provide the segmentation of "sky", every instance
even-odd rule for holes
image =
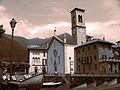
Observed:
[[[66,32],[67,33],[71,34],[71,16],[70,11],[72,11],[75,7],[85,9],[86,29],[87,35],[90,35],[96,38],[101,38],[105,37],[106,40],[114,42],[119,41],[120,39],[120,0],[0,0],[0,24],[3,24],[5,30],[6,29],[6,34],[11,34],[11,29],[9,23],[12,18],[16,18],[15,19],[17,22],[17,26],[16,24],[14,35],[19,36],[21,36],[29,39],[34,38],[46,38],[54,35],[54,29],[56,26],[56,34],[58,35]]]

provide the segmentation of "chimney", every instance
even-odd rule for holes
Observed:
[[[64,35],[64,44],[66,44],[66,32]]]
[[[48,42],[46,46],[48,47],[49,46]]]
[[[105,37],[103,37],[104,42],[105,41]]]

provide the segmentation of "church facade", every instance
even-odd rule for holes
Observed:
[[[73,74],[74,72],[74,47],[77,45],[71,45],[67,44],[66,40],[66,36],[64,34],[64,40],[62,40],[59,38],[55,36],[53,36],[53,37],[48,48],[48,52],[47,67],[47,71],[48,69],[47,73],[51,75],[56,74],[54,73],[58,73],[60,75],[69,74]]]

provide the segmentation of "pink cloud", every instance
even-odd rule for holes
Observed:
[[[46,38],[54,35],[54,30],[56,26],[56,35],[58,35],[66,32],[70,33],[71,32],[70,29],[70,24],[67,22],[57,22],[59,23],[45,25],[43,26],[38,26],[34,28],[36,29],[29,31],[33,37]]]
[[[19,19],[15,17],[16,21],[18,22],[15,29],[15,35],[17,36],[21,36],[27,38],[46,38],[52,36],[53,36],[54,32],[54,28],[56,27],[56,34],[58,35],[66,32],[71,34],[71,24],[69,22],[61,21],[55,23],[43,25],[34,25],[32,24],[27,20],[26,19],[20,20]],[[99,22],[86,23],[87,30],[86,30],[89,35],[96,37],[103,38],[101,37],[106,37],[106,39],[114,42],[119,40],[120,38],[120,34],[119,36],[120,30],[120,20],[117,18],[120,18],[120,13],[116,11],[113,11],[111,11],[112,15],[109,21],[105,22],[103,22],[97,21]],[[4,25],[4,29],[6,29],[6,33],[9,34],[11,34],[11,29],[9,23],[11,19],[12,18],[15,16],[9,15],[5,12],[6,10],[6,8],[5,7],[0,5],[0,18],[1,16],[0,20],[1,24],[2,24]],[[57,12],[61,15],[63,14],[61,13],[67,12],[63,10],[54,9],[55,12]],[[104,4],[109,6],[109,3],[104,3]],[[117,6],[113,6],[116,8],[117,10]],[[114,12],[114,16],[113,13],[113,12]]]
[[[93,36],[96,37],[101,38],[106,37],[106,39],[110,41],[115,42],[120,40],[120,34],[119,36],[120,30],[120,23],[119,25],[120,22],[118,21],[108,21],[110,22],[106,22],[102,23],[104,22],[100,23],[101,22],[97,23],[99,22],[95,23],[97,22],[93,23],[88,23],[87,26],[88,26],[87,31],[88,34]]]

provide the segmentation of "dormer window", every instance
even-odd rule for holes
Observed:
[[[82,15],[78,15],[78,21],[82,23],[83,23]]]

